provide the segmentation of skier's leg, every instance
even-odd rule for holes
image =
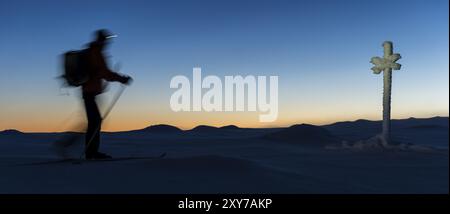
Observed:
[[[84,103],[86,111],[88,122],[88,126],[87,128],[85,141],[86,147],[86,156],[92,155],[98,152],[99,143],[100,139],[101,121],[101,116],[97,105],[95,99],[95,95],[84,95]]]
[[[100,113],[96,104],[96,117],[94,118],[95,122],[94,123],[96,128],[95,129],[94,135],[93,139],[91,143],[92,151],[95,151],[95,153],[98,153],[100,141],[101,125],[102,121]]]

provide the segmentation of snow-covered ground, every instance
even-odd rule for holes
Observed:
[[[439,131],[438,127],[415,127],[412,136],[419,136],[417,129],[426,129],[419,139],[428,139],[430,145],[434,142],[438,142],[436,149],[424,151],[326,149],[326,141],[316,145],[310,142],[316,138],[314,129],[311,136],[303,137],[310,133],[309,128],[305,131],[295,129],[299,134],[297,141],[292,142],[292,132],[287,136],[290,141],[276,140],[265,136],[280,131],[277,129],[236,129],[200,130],[196,132],[171,132],[145,130],[123,133],[104,133],[101,150],[116,157],[127,157],[156,156],[166,151],[167,156],[161,159],[148,159],[102,162],[85,162],[81,164],[65,163],[40,164],[36,165],[30,164],[59,159],[50,144],[62,134],[42,134],[4,133],[0,134],[0,193],[445,193],[449,192],[448,119],[447,117],[447,129]],[[71,148],[71,157],[78,157],[83,147],[78,144]],[[334,129],[328,127],[332,134],[339,136]],[[306,138],[309,143],[302,143]]]

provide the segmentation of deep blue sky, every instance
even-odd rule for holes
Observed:
[[[77,96],[61,96],[58,83],[53,79],[58,73],[59,54],[67,50],[80,48],[91,39],[91,33],[98,28],[107,28],[119,35],[109,50],[111,63],[121,62],[123,72],[132,75],[135,81],[118,105],[109,128],[114,130],[136,128],[155,123],[171,123],[185,128],[202,123],[216,125],[233,123],[245,126],[274,126],[305,122],[319,124],[361,118],[380,119],[382,84],[382,76],[372,74],[369,61],[372,56],[382,56],[382,41],[389,40],[394,41],[394,50],[404,57],[398,62],[403,65],[402,70],[394,72],[393,87],[393,117],[448,115],[449,39],[449,6],[447,0],[382,0],[378,1],[360,0],[262,1],[47,1],[10,1],[0,0],[0,102],[0,129],[13,128],[28,130],[47,130],[60,129],[58,124],[76,108]],[[169,110],[169,99],[173,90],[169,89],[169,82],[174,75],[181,74],[191,77],[193,66],[202,66],[204,75],[279,75],[280,111],[279,121],[272,124],[258,124],[257,114],[187,113],[174,113]],[[46,125],[42,127],[42,121],[48,121]]]

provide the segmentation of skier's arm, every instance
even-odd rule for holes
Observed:
[[[101,53],[97,53],[95,57],[98,59],[96,60],[94,60],[98,63],[97,65],[101,75],[100,74],[101,78],[102,78],[108,81],[115,81],[123,83],[127,83],[130,79],[130,77],[122,75],[119,74],[109,69],[103,56]]]

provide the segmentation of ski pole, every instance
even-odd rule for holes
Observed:
[[[126,86],[122,84],[119,90],[115,95],[109,106],[105,112],[102,118],[102,120],[106,118],[109,114],[121,96],[124,91],[126,87]],[[84,154],[89,147],[91,143],[95,136],[95,134],[93,134],[90,138],[88,142],[85,147],[84,151],[80,155],[79,159],[82,159],[83,154]],[[98,132],[101,126],[101,121],[98,127],[97,125],[97,127],[94,133]]]

